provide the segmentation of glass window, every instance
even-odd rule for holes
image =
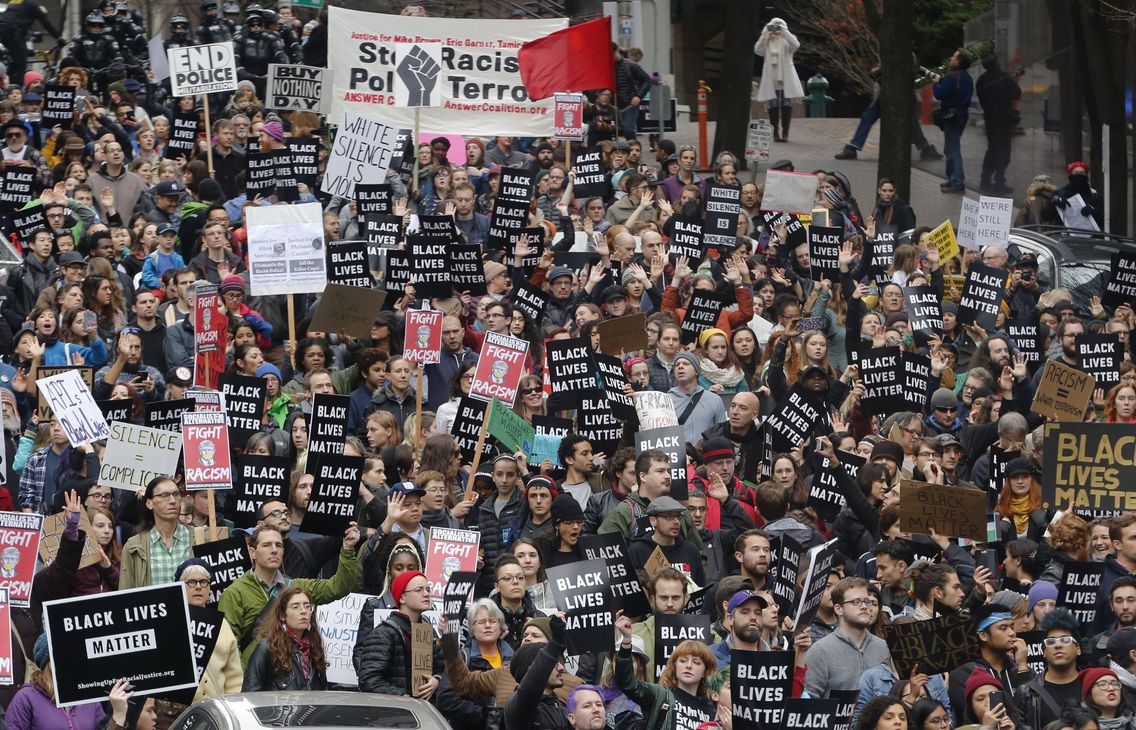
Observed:
[[[406,708],[394,707],[321,705],[299,704],[254,708],[253,712],[259,724],[264,727],[358,727],[391,728],[402,730],[412,730],[421,726],[414,712]]]

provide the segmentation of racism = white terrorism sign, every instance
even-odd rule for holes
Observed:
[[[222,43],[170,48],[167,53],[172,92],[175,97],[230,91],[235,91],[237,84],[236,70],[233,43],[230,41]]]

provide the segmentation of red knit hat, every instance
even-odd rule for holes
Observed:
[[[400,599],[409,583],[414,578],[420,576],[426,578],[423,572],[415,570],[410,570],[402,573],[394,579],[390,588],[394,601],[396,605],[400,603]]]
[[[1104,667],[1091,667],[1080,672],[1079,676],[1082,682],[1083,694],[1085,698],[1089,697],[1092,688],[1095,683],[1104,677],[1110,676],[1118,679],[1118,675],[1112,669]]]
[[[973,693],[982,686],[991,685],[1000,690],[1004,690],[1003,684],[988,671],[984,669],[975,669],[969,676],[965,684],[964,695],[968,701]]]
[[[1072,161],[1067,166],[1067,174],[1071,175],[1074,174],[1074,170],[1079,168],[1084,170],[1084,173],[1087,174],[1089,170],[1088,164],[1082,161]]]

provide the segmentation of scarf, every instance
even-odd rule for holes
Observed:
[[[1133,719],[1131,715],[1120,715],[1114,718],[1106,718],[1102,716],[1098,717],[1097,720],[1100,730],[1125,730]]]
[[[732,365],[726,368],[721,367],[716,365],[707,358],[701,360],[702,375],[712,384],[719,384],[724,387],[731,388],[735,386],[744,379],[744,373]]]
[[[774,73],[780,75],[782,70],[780,69],[785,43],[783,35],[780,33],[775,34],[770,33],[767,41],[765,59]]]
[[[1030,516],[1029,501],[1029,495],[1025,495],[1020,497],[1011,497],[1009,504],[1016,533],[1019,535],[1025,534],[1028,528]]]
[[[297,633],[290,627],[285,627],[286,632],[296,645],[299,650],[300,658],[300,670],[305,680],[310,680],[312,675],[311,656],[311,639]]]

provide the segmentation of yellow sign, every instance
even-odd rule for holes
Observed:
[[[938,248],[940,265],[944,265],[948,260],[959,254],[960,250],[955,235],[952,224],[950,220],[946,220],[942,224],[931,231],[928,235]]]

